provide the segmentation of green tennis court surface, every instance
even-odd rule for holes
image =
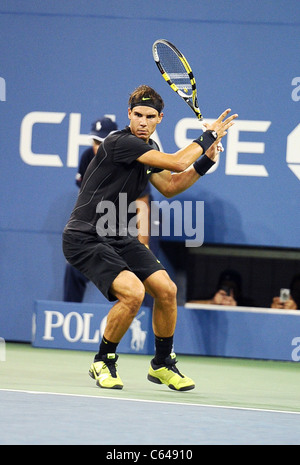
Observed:
[[[169,389],[165,386],[151,383],[146,379],[151,356],[119,354],[118,371],[124,383],[124,390],[101,390],[88,375],[88,370],[94,354],[89,352],[38,349],[26,344],[7,343],[6,348],[6,361],[0,362],[0,399],[2,414],[0,418],[1,434],[0,443],[88,443],[92,441],[104,444],[157,444],[159,439],[165,444],[258,443],[300,443],[300,372],[298,363],[200,357],[196,356],[178,356],[178,368],[196,381],[195,390],[180,393]],[[79,424],[90,424],[92,431],[89,435],[78,427],[71,435],[70,424],[74,427],[77,420]],[[67,414],[75,416],[68,427],[59,432],[59,427],[66,419],[66,408],[68,404]],[[104,433],[93,436],[102,421],[106,425]],[[29,424],[35,435],[26,438],[26,428]],[[131,427],[134,432],[130,440],[126,435]],[[147,416],[147,422],[142,427],[138,421],[144,422]],[[145,435],[148,426],[152,434]],[[30,425],[30,411],[34,414]],[[45,410],[49,414],[45,423]],[[86,402],[86,408],[81,408]],[[118,432],[117,436],[112,431]]]
[[[149,382],[146,378],[151,356],[120,354],[118,362],[118,371],[124,383],[124,389],[120,391],[100,389],[88,375],[88,370],[95,354],[88,352],[68,351],[33,348],[29,345],[17,344],[6,344],[6,362],[0,362],[0,389],[6,389],[99,396],[119,397],[160,401],[256,408],[300,412],[300,366],[296,363],[268,361],[256,361],[252,360],[178,356],[178,366],[181,371],[194,379],[197,387],[192,391],[180,393],[169,389],[163,385],[159,386]]]

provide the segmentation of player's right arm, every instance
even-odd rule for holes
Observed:
[[[201,176],[195,167],[195,163],[182,172],[176,173],[166,170],[157,173],[153,173],[150,178],[151,184],[163,195],[168,198],[170,198],[183,192],[193,185]],[[218,143],[216,141],[207,151],[205,155],[199,159],[202,166],[203,176],[206,171],[212,167],[218,159],[219,155]],[[199,161],[195,162],[199,164]]]
[[[136,160],[150,166],[178,173],[184,172],[190,166],[215,142],[219,142],[227,133],[227,130],[234,124],[233,121],[239,115],[235,114],[225,119],[228,114],[231,110],[227,108],[216,121],[207,127],[207,131],[205,132],[196,140],[198,142],[193,142],[184,148],[179,150],[173,154],[164,153],[156,150],[151,150],[145,153]],[[217,134],[217,139],[213,138],[212,132]]]

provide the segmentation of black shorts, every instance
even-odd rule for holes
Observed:
[[[143,282],[152,274],[157,271],[165,269],[151,251],[135,237],[95,237],[82,234],[68,232],[63,234],[63,251],[68,262],[86,276],[102,293],[109,301],[114,301],[118,299],[110,292],[110,288],[114,280],[122,270],[128,270],[132,272]]]

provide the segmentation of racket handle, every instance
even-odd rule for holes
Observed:
[[[224,148],[221,141],[217,144],[218,151],[220,152],[224,152]]]

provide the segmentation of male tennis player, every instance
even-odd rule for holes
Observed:
[[[153,329],[155,337],[155,356],[151,362],[147,379],[158,384],[166,384],[169,388],[180,391],[190,390],[195,387],[194,381],[180,372],[176,366],[176,356],[173,352],[173,337],[177,318],[176,286],[164,268],[151,251],[127,231],[120,205],[126,199],[125,209],[138,198],[149,180],[157,190],[167,197],[171,197],[187,189],[199,179],[216,162],[218,155],[217,145],[238,115],[233,115],[227,118],[230,109],[226,110],[201,136],[185,148],[171,154],[160,152],[158,146],[151,138],[157,126],[162,120],[164,103],[161,97],[151,87],[144,85],[139,87],[130,95],[128,114],[130,125],[124,129],[117,131],[106,138],[85,173],[76,205],[64,230],[63,239],[63,250],[68,261],[94,283],[109,301],[116,301],[108,314],[106,327],[99,349],[88,372],[100,388],[123,389],[123,383],[116,369],[117,355],[117,346],[135,318],[143,301],[145,291],[154,298],[153,317]],[[114,205],[115,222],[106,214],[111,204]]]

